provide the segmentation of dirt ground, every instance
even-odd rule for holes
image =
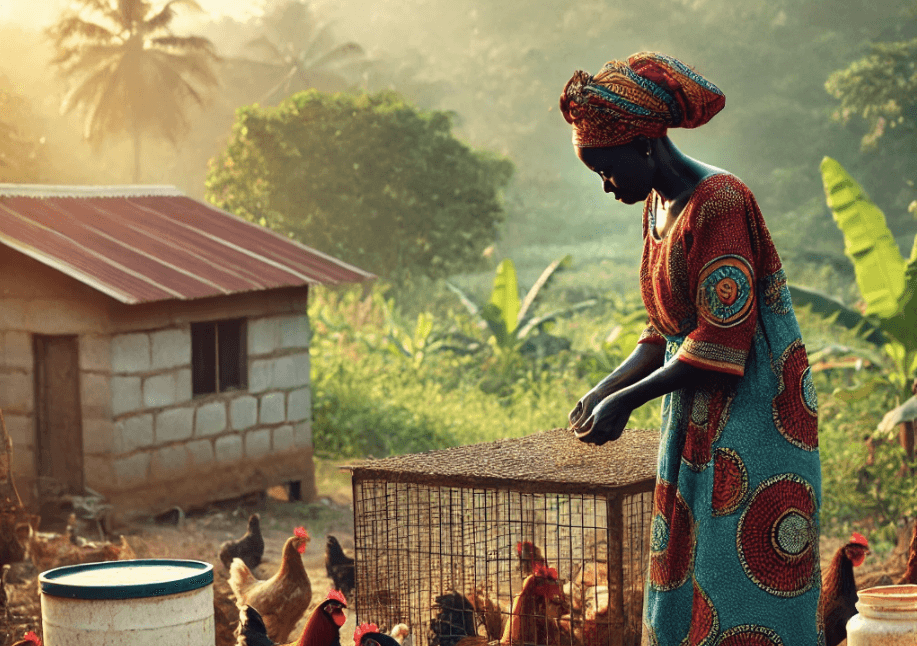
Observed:
[[[237,538],[245,532],[249,515],[256,512],[260,513],[265,545],[264,561],[254,573],[259,578],[269,578],[279,565],[282,546],[296,526],[303,525],[309,532],[311,539],[303,558],[313,589],[313,606],[322,600],[332,584],[324,569],[324,546],[327,535],[331,534],[337,537],[346,553],[353,555],[353,509],[349,475],[338,470],[335,465],[319,465],[318,489],[320,498],[313,503],[287,502],[284,488],[276,488],[263,495],[213,505],[206,509],[192,511],[176,524],[174,517],[156,520],[152,518],[137,519],[115,530],[125,535],[138,558],[179,558],[205,561],[214,564],[215,621],[217,637],[216,646],[231,646],[235,644],[233,633],[238,621],[238,613],[227,581],[228,573],[217,556],[220,543],[226,540]],[[0,614],[0,646],[7,646],[29,629],[41,634],[39,597],[36,579],[31,579],[20,585],[9,586],[15,608],[12,623]],[[896,579],[904,571],[905,553],[873,555],[856,571],[858,588],[892,582],[881,579],[884,572]],[[835,551],[842,543],[840,539],[823,538],[821,543],[822,569],[826,569]],[[351,646],[354,627],[354,612],[348,612],[348,621],[341,631],[342,646]],[[305,623],[305,616],[293,634],[298,634]],[[910,528],[902,528],[902,533],[909,538]]]
[[[283,545],[296,526],[304,526],[310,534],[310,541],[302,558],[313,588],[313,607],[321,601],[332,585],[324,566],[324,548],[327,534],[336,536],[347,554],[353,555],[353,509],[349,475],[339,473],[335,465],[319,465],[319,499],[311,503],[286,501],[286,490],[280,486],[262,495],[214,504],[205,509],[190,511],[176,524],[178,513],[162,518],[136,518],[114,528],[114,532],[124,535],[138,558],[173,558],[205,561],[214,564],[214,582],[216,646],[230,646],[236,643],[233,633],[238,621],[238,613],[228,582],[228,574],[218,557],[219,545],[226,540],[238,538],[245,533],[249,515],[256,512],[260,514],[265,546],[263,561],[255,571],[255,576],[262,579],[270,577],[279,566]],[[7,646],[23,636],[24,631],[33,630],[41,636],[40,615],[40,598],[36,579],[30,577],[21,584],[7,585],[12,598],[13,616],[5,619],[0,611],[0,646]],[[349,620],[341,630],[342,646],[350,646],[355,625],[353,613],[348,613]],[[89,539],[97,539],[88,526],[79,534]],[[305,615],[294,633],[300,632],[306,621]]]

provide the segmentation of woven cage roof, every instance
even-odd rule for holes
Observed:
[[[627,429],[618,440],[599,447],[577,440],[570,429],[553,429],[522,437],[365,461],[349,468],[355,482],[373,479],[436,486],[475,488],[505,488],[520,491],[544,493],[577,493],[590,494],[634,491],[650,489],[655,478],[660,434],[658,430]]]

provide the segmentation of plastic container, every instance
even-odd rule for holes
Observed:
[[[56,568],[39,574],[44,646],[160,646],[174,644],[185,646],[215,646],[213,595],[213,565],[199,561],[164,559],[144,559],[93,563]]]
[[[847,623],[847,646],[917,646],[917,585],[899,585],[868,588],[858,592],[859,600],[856,605],[859,614],[853,616]]]

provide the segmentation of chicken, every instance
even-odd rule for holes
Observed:
[[[13,642],[12,646],[42,646],[42,640],[34,631],[30,631],[24,634],[23,639]]]
[[[846,638],[846,626],[849,619],[857,613],[855,605],[858,600],[853,568],[862,564],[869,552],[868,540],[859,533],[853,532],[849,542],[837,550],[827,570],[824,574],[819,609],[819,613],[823,620],[827,646],[836,646]]]
[[[915,521],[913,535],[909,545],[908,558],[905,573],[898,582],[899,585],[917,585],[917,523]],[[915,387],[917,387],[917,380],[915,380]]]
[[[96,562],[137,559],[136,554],[122,535],[118,543],[104,542],[95,542],[78,539],[73,532],[59,534],[52,532],[37,532],[30,529],[28,533],[28,552],[32,561],[39,571],[45,571],[62,566]]]
[[[394,626],[390,632],[390,634],[400,646],[413,646],[413,639],[410,633],[410,630],[407,624],[399,623]]]
[[[516,552],[519,559],[519,565],[523,579],[532,574],[536,564],[546,565],[546,561],[539,547],[530,541],[521,541],[516,544]]]
[[[379,627],[375,624],[362,623],[355,631],[354,636],[354,646],[400,646],[398,641],[392,636],[379,632]]]
[[[435,617],[429,622],[428,641],[431,646],[453,646],[466,637],[477,634],[475,616],[475,608],[469,599],[455,590],[439,596],[434,599],[434,606],[438,611]]]
[[[476,616],[478,623],[484,626],[484,631],[489,640],[498,640],[502,635],[504,627],[504,616],[503,609],[498,602],[493,601],[487,593],[485,584],[481,584],[469,596],[469,600],[475,608]]]
[[[296,624],[308,609],[312,596],[311,583],[300,556],[305,550],[310,538],[304,527],[296,527],[293,536],[287,539],[284,546],[279,570],[267,580],[260,580],[254,577],[250,570],[240,558],[234,558],[230,566],[229,585],[235,595],[237,606],[249,605],[255,608],[262,617],[268,637],[275,642],[285,643]]]
[[[329,535],[326,542],[325,557],[325,565],[327,576],[332,580],[334,589],[339,590],[349,599],[355,587],[355,560],[346,555],[336,537]]]
[[[313,610],[298,640],[281,646],[340,646],[339,628],[347,621],[343,610],[347,605],[346,600],[340,592],[331,589],[324,601]],[[235,632],[237,646],[273,646],[277,644],[269,639],[264,621],[256,609],[248,605],[241,606],[239,625]]]
[[[233,558],[240,558],[250,570],[253,570],[261,563],[264,551],[264,542],[260,526],[260,515],[252,514],[249,518],[246,533],[240,538],[234,541],[226,541],[221,544],[219,551],[219,557],[224,566],[229,569]]]
[[[431,623],[431,632],[436,633],[436,629],[447,626],[451,630],[450,641],[456,646],[508,646],[512,644],[522,644],[538,646],[559,646],[570,641],[564,639],[559,619],[570,610],[554,568],[549,568],[542,563],[536,563],[533,573],[524,580],[522,588],[513,600],[510,618],[499,641],[490,640],[487,636],[477,636],[473,619],[470,625],[467,619],[454,624],[450,621],[443,621],[442,611],[447,611],[447,615],[455,617],[455,607],[444,608],[440,603],[441,612]],[[466,631],[466,636],[457,639],[457,631],[463,627]],[[451,602],[457,601],[454,592],[447,596]],[[473,614],[473,605],[459,595],[471,609]],[[437,633],[439,643],[444,644],[443,636]],[[468,610],[462,610],[460,616],[468,617]]]

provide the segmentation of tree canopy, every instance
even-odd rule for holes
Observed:
[[[211,162],[207,182],[207,199],[222,208],[286,234],[310,246],[396,281],[413,273],[436,277],[473,267],[480,261],[482,251],[495,240],[498,225],[504,218],[502,191],[513,174],[513,163],[491,152],[474,150],[453,136],[451,115],[443,111],[421,111],[392,92],[330,95],[311,90],[293,95],[276,107],[252,107],[240,108],[226,149]]]

